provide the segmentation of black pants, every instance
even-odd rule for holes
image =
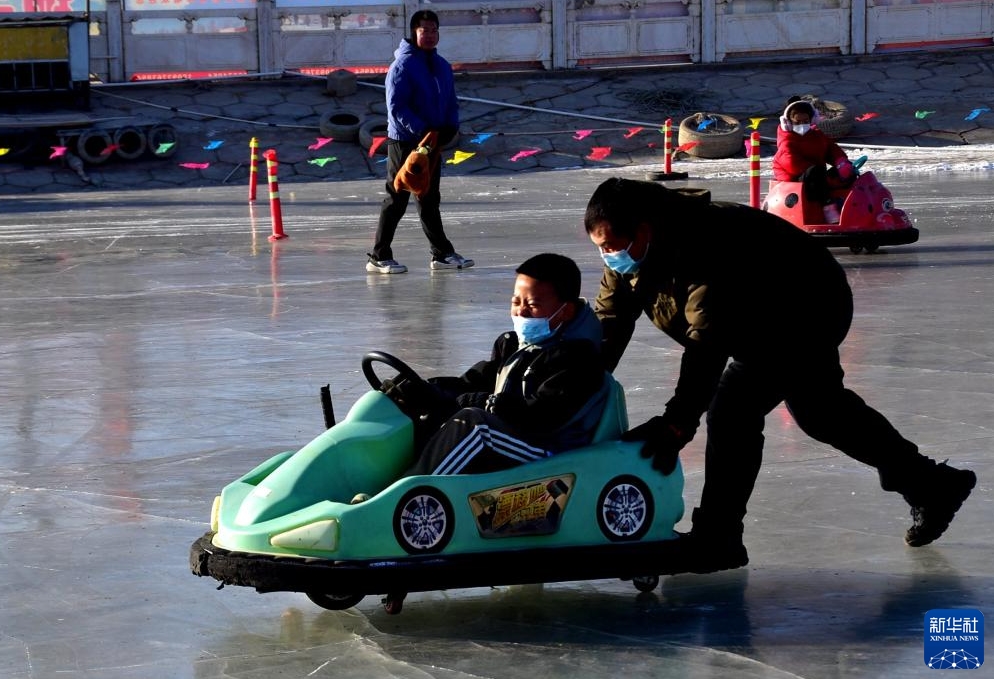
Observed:
[[[499,418],[480,408],[463,408],[445,422],[424,447],[418,460],[407,474],[434,474],[441,475],[482,473],[506,469],[553,454],[545,448],[528,443],[508,425]]]
[[[700,508],[709,523],[740,526],[762,462],[764,419],[780,402],[784,402],[800,428],[812,438],[832,446],[852,458],[877,469],[882,487],[908,496],[926,485],[928,471],[934,463],[920,454],[915,444],[903,438],[885,418],[843,385],[843,373],[837,348],[807,349],[802,356],[746,362],[733,360],[723,373],[708,412],[704,486]]]
[[[411,196],[407,191],[396,191],[393,186],[395,176],[412,150],[417,146],[417,142],[403,142],[395,140],[387,140],[387,164],[386,187],[387,195],[382,204],[372,253],[374,260],[393,260],[392,243],[397,227],[407,209]],[[416,199],[418,212],[423,230],[429,241],[431,255],[439,258],[454,252],[454,248],[445,235],[440,214],[440,192],[441,160],[434,167],[428,192],[421,199]]]

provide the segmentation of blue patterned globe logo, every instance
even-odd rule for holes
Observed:
[[[967,670],[981,668],[984,660],[984,616],[978,609],[933,609],[925,613],[924,620],[924,662],[928,668],[940,670]]]

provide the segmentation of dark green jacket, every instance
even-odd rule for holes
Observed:
[[[812,237],[777,216],[744,205],[711,201],[708,190],[670,190],[658,209],[661,222],[654,229],[648,251],[636,274],[623,275],[605,267],[594,309],[603,324],[603,357],[608,368],[614,370],[631,339],[637,319],[644,313],[660,329],[685,348],[676,393],[666,409],[688,425],[695,424],[706,409],[729,356],[742,361],[786,361],[802,359],[805,351],[816,346],[837,347],[848,331],[852,316],[852,295],[845,273],[829,251]]]

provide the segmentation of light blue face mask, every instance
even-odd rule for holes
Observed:
[[[566,302],[548,317],[543,318],[512,316],[512,323],[519,342],[519,346],[538,344],[554,335],[561,325],[555,329],[550,328],[550,320],[556,316],[566,305]]]
[[[632,274],[638,271],[642,259],[636,260],[630,255],[629,251],[635,241],[632,241],[626,249],[613,252],[605,252],[601,251],[600,254],[606,266],[618,273],[623,274]]]

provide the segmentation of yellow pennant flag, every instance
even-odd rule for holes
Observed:
[[[0,148],[0,156],[7,155],[5,154],[9,153],[10,149],[6,148]]]
[[[447,164],[458,164],[474,156],[476,152],[467,152],[456,150],[452,158],[446,161]]]

